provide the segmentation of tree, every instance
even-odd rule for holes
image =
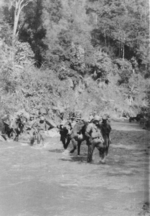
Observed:
[[[12,45],[12,70],[14,73],[15,67],[15,59],[16,49],[15,44],[16,44],[18,40],[18,36],[20,28],[19,23],[21,13],[23,10],[32,0],[9,0],[6,2],[10,11],[14,11],[14,14],[13,19],[14,17],[13,24],[13,28]]]
[[[19,30],[19,21],[20,15],[23,10],[32,0],[10,0],[10,3],[9,8],[11,9],[13,6],[14,10],[14,18],[13,33],[13,43],[14,43],[18,36]]]
[[[45,0],[43,2],[43,16],[42,14],[44,28],[46,29],[46,36],[43,41],[47,46],[46,54],[45,55],[47,64],[51,67],[57,66],[60,64],[65,63],[67,67],[72,69],[76,73],[84,74],[85,70],[84,64],[85,62],[85,56],[87,52],[87,49],[90,45],[90,32],[91,28],[88,22],[88,17],[86,13],[86,0],[82,1],[80,0],[76,1],[60,0],[55,0],[51,1]]]
[[[44,25],[43,18],[42,20],[43,12],[43,0],[34,0],[30,6],[31,7],[25,7],[21,17],[23,21],[21,27],[20,31],[19,36],[20,41],[27,42],[29,43],[35,55],[35,60],[36,66],[40,67],[42,65],[47,46],[44,42],[46,31]]]
[[[93,37],[93,41],[95,46],[104,44],[111,49],[113,48],[114,53],[116,57],[123,58],[127,58],[129,61],[132,57],[136,57],[136,58],[140,66],[144,58],[144,54],[148,45],[148,39],[149,35],[148,28],[149,30],[148,24],[149,20],[148,15],[149,17],[148,6],[148,1],[144,1],[140,0],[137,1],[133,0],[125,0],[121,1],[119,0],[107,1],[109,0],[93,1],[89,0],[89,3],[87,8],[88,14],[94,13],[98,15],[98,21],[96,26],[94,26]],[[94,34],[97,31],[98,35]]]

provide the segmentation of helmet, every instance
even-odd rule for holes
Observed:
[[[108,114],[104,114],[102,118],[104,120],[105,120],[109,119],[109,115]]]
[[[100,121],[100,118],[97,114],[94,118],[94,121]]]
[[[42,115],[40,118],[41,121],[44,121],[44,117]]]

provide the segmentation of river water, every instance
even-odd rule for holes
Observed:
[[[100,164],[99,161],[98,153],[95,149],[94,156],[94,161],[91,165],[86,163],[87,146],[83,144],[81,150],[81,156],[77,158],[76,153],[70,157],[64,155],[62,145],[59,140],[60,137],[48,138],[44,148],[36,146],[31,148],[28,144],[9,142],[0,142],[0,216],[136,216],[141,215],[143,204],[148,200],[149,192],[149,150],[148,146],[150,138],[149,133],[139,128],[136,124],[122,123],[113,123],[112,142],[106,164]]]

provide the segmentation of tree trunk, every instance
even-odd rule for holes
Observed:
[[[122,57],[124,61],[125,51],[124,44],[122,44]]]
[[[19,13],[20,15],[19,10],[19,4],[16,0],[15,4],[14,19],[13,33],[12,44],[12,49],[13,47],[12,54],[12,67],[13,73],[14,75],[15,65],[15,43],[17,36],[16,38],[17,34],[17,31],[19,19]]]
[[[15,43],[18,38],[18,31],[19,33],[18,28],[20,14],[24,7],[28,4],[30,0],[29,1],[21,0],[16,0],[15,3],[14,20],[13,32],[12,45],[12,49],[13,47],[12,54],[12,62],[13,72],[15,68]]]
[[[19,2],[16,1],[15,5],[14,18],[13,34],[13,45],[14,45],[16,38],[18,25],[20,12],[21,12],[21,4],[20,6]]]

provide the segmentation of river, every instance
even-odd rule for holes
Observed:
[[[112,142],[106,164],[100,164],[99,161],[98,153],[95,149],[94,156],[94,161],[91,165],[86,163],[87,146],[83,144],[81,148],[81,156],[77,157],[75,152],[73,156],[67,157],[63,155],[63,149],[58,137],[48,138],[44,148],[36,146],[32,147],[27,144],[12,142],[0,142],[0,216],[133,216],[144,215],[144,203],[148,202],[149,194],[149,143],[150,137],[149,132],[143,130],[136,124],[129,124],[128,122],[112,123],[113,130],[111,134]]]

